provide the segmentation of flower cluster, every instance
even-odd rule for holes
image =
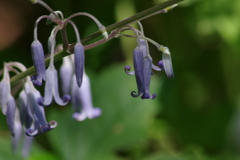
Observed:
[[[151,95],[149,90],[152,72],[152,70],[158,71],[165,70],[166,74],[168,78],[173,78],[174,76],[172,65],[171,57],[169,49],[148,38],[144,36],[144,33],[143,28],[140,22],[138,22],[138,23],[140,27],[141,31],[139,31],[131,26],[125,26],[128,28],[124,28],[124,32],[126,30],[132,30],[136,34],[137,42],[137,46],[134,50],[133,53],[133,57],[134,71],[130,72],[131,68],[131,67],[127,65],[124,69],[127,74],[130,75],[135,75],[137,86],[138,91],[132,91],[131,93],[132,97],[137,97],[141,96],[142,99],[154,99],[156,98],[156,94]],[[162,60],[159,61],[157,66],[152,63],[152,58],[149,52],[148,41],[157,47],[159,51],[163,52],[162,56]],[[119,36],[128,36],[130,35],[119,34]]]
[[[135,75],[137,90],[131,92],[132,97],[140,97],[143,99],[152,99],[156,98],[156,94],[151,95],[149,89],[152,75],[154,70],[158,71],[165,70],[167,77],[171,79],[174,75],[172,65],[171,57],[169,49],[144,36],[143,26],[138,22],[140,30],[138,30],[129,25],[113,30],[110,35],[106,32],[106,28],[93,16],[87,13],[81,12],[74,14],[65,19],[61,11],[53,11],[47,4],[40,0],[32,0],[32,2],[40,4],[51,12],[50,16],[45,15],[38,18],[35,24],[34,31],[34,40],[31,45],[32,59],[36,74],[30,78],[27,74],[22,82],[22,89],[19,93],[19,97],[16,102],[12,95],[11,91],[10,72],[18,74],[27,70],[24,65],[18,62],[14,62],[4,63],[3,78],[0,84],[0,107],[4,115],[6,115],[6,119],[12,138],[14,151],[16,149],[23,129],[25,133],[24,147],[22,152],[23,156],[27,156],[34,136],[44,133],[53,129],[57,126],[57,122],[53,121],[47,122],[45,114],[44,107],[49,105],[53,102],[61,106],[67,105],[71,101],[73,109],[73,113],[72,118],[78,121],[82,121],[87,118],[91,119],[101,116],[101,108],[93,107],[90,84],[89,78],[85,72],[84,66],[85,58],[85,50],[91,48],[95,47],[114,38],[123,36],[137,38],[137,46],[133,52],[133,59],[134,71],[131,71],[131,66],[125,66],[124,70],[129,75]],[[86,16],[92,19],[97,25],[104,38],[101,40],[85,46],[81,43],[80,36],[76,25],[71,19],[77,16]],[[45,57],[43,46],[38,39],[38,24],[43,19],[47,19],[47,24],[56,23],[53,29],[48,40],[48,51],[50,55],[50,61],[46,70]],[[63,49],[70,54],[63,58],[63,63],[59,70],[62,84],[63,98],[59,95],[58,72],[54,65],[54,61],[56,45],[56,35],[61,32],[62,37]],[[162,52],[162,60],[159,61],[157,66],[153,64],[149,49],[148,42],[156,46],[158,50]],[[76,35],[76,44],[69,44],[66,29],[68,23],[72,26]],[[44,97],[34,86],[41,86],[45,83],[44,90]],[[133,31],[135,35],[126,35],[122,33],[127,30]],[[165,12],[172,7],[162,10]]]

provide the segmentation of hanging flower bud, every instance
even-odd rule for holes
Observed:
[[[165,71],[168,78],[172,78],[174,77],[174,73],[172,65],[171,55],[169,50],[168,47],[161,46],[160,45],[158,49],[163,52],[162,56],[163,66]]]
[[[42,80],[45,80],[45,69],[44,52],[43,47],[41,43],[37,40],[34,40],[32,44],[31,43],[32,58],[33,62],[36,72],[36,76],[34,76],[32,77],[32,81],[34,85],[41,86],[42,84]]]
[[[131,66],[127,65],[124,67],[125,72],[129,75],[135,75],[135,72],[133,71],[130,72],[131,68]]]
[[[84,47],[81,43],[77,43],[74,47],[74,55],[75,71],[77,84],[80,89],[82,83],[83,73],[85,58],[84,51]]]

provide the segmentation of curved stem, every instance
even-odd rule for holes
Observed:
[[[48,47],[52,47],[50,49],[50,55],[51,53],[50,60],[50,66],[53,67],[54,67],[54,51],[56,43],[56,35],[59,30],[58,26],[57,28],[56,26],[52,31],[50,38],[49,36],[49,41],[50,45],[49,43],[50,46]]]
[[[34,40],[38,40],[37,32],[38,26],[38,25],[41,20],[47,18],[45,19],[50,19],[57,24],[59,24],[58,21],[55,21],[57,20],[49,16],[45,15],[44,15],[42,16],[41,16],[36,20],[34,28]]]
[[[70,16],[65,20],[68,21],[73,18],[77,16],[86,16],[92,19],[98,26],[100,29],[103,25],[97,20],[99,19],[97,19],[92,15],[88,13],[84,12],[80,12],[76,13]]]
[[[140,21],[136,22],[138,23],[140,30],[142,34],[143,36],[144,34],[144,32],[143,27]]]
[[[41,5],[54,15],[60,22],[61,20],[58,16],[54,11],[53,9],[49,7],[46,3],[41,0],[38,0],[37,3]]]
[[[146,40],[154,45],[158,48],[162,45],[159,44],[155,41],[147,37],[145,37],[141,36],[140,38]],[[132,38],[139,38],[137,36],[130,35],[120,34],[118,35],[120,36]]]
[[[146,10],[139,13],[133,16],[123,20],[119,22],[106,27],[106,30],[110,32],[115,30],[128,24],[131,24],[144,19],[148,17],[152,14],[158,12],[163,9],[172,5],[179,2],[184,1],[182,0],[172,0],[165,2]],[[13,85],[17,83],[20,80],[26,77],[26,76],[33,75],[35,72],[35,70],[33,66],[29,68],[26,71],[12,77],[11,80],[11,84]],[[82,39],[82,44],[85,44],[101,36],[101,31],[98,31],[85,38]],[[59,60],[68,55],[69,55],[68,53],[63,50],[54,55],[54,62],[58,61]],[[48,57],[45,61],[46,66],[50,65],[49,64],[50,59]],[[104,41],[100,43],[104,43]]]
[[[81,43],[80,39],[80,35],[78,30],[74,22],[70,20],[66,20],[66,22],[71,24],[74,30],[76,35],[77,43]]]

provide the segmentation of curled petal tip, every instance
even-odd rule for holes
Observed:
[[[93,119],[99,117],[101,115],[102,111],[100,108],[93,108],[92,114],[91,117],[88,118]]]
[[[58,123],[55,121],[50,121],[49,124],[51,129],[53,129],[57,127]]]
[[[124,67],[125,72],[126,70],[129,71],[131,70],[131,66],[127,65]]]
[[[130,75],[134,75],[135,74],[134,71],[130,72],[129,72],[131,69],[132,68],[128,65],[124,67],[125,73],[126,71],[126,74]]]
[[[132,97],[136,98],[140,95],[135,92],[137,91],[132,91],[131,94]]]
[[[27,136],[32,136],[30,137],[37,135],[38,131],[36,129],[34,132],[34,130],[30,128],[28,129],[27,129],[25,133]]]
[[[158,65],[160,69],[164,69],[163,61],[161,59],[158,63]]]
[[[71,101],[71,96],[69,95],[64,95],[62,99],[64,103],[67,102]]]
[[[37,97],[37,102],[40,106],[44,106],[43,101],[44,103],[44,98],[42,97],[38,98]]]
[[[42,82],[36,79],[36,76],[32,76],[31,79],[32,83],[36,86],[41,86],[42,84]]]
[[[152,94],[152,99],[151,97],[152,100],[156,98],[158,96],[155,94],[156,93]]]
[[[72,118],[78,121],[82,121],[86,119],[88,117],[84,114],[77,113],[73,113]]]

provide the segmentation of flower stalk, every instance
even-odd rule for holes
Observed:
[[[128,24],[131,24],[149,17],[149,16],[154,15],[156,14],[153,14],[159,12],[162,10],[173,5],[182,1],[184,0],[171,0],[166,2],[165,2],[153,7],[139,13],[121,21],[106,27],[106,31],[109,32],[111,32]],[[26,71],[12,77],[11,80],[11,85],[15,85],[18,81],[30,75],[32,75],[36,73],[36,72],[33,66],[29,68]],[[103,35],[101,31],[98,31],[82,39],[81,41],[83,45]],[[59,60],[68,55],[70,54],[63,50],[55,54],[54,58],[54,62],[58,61]],[[50,58],[47,58],[45,61],[45,65],[48,66],[49,64]],[[110,39],[106,40],[105,38],[104,42],[110,41],[108,40]],[[57,14],[54,12],[56,15],[54,15],[58,17]],[[70,50],[74,47],[72,46],[73,47],[68,50]],[[94,47],[96,47],[97,46],[93,46],[92,48]],[[87,48],[87,49],[91,49],[91,48]]]

